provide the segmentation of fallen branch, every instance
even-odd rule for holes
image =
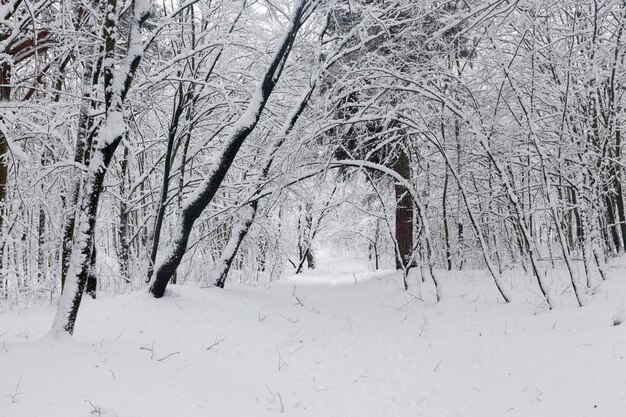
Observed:
[[[207,351],[212,349],[213,348],[217,346],[226,339],[224,338],[222,338],[218,340],[217,336],[213,344],[206,348]]]
[[[169,354],[162,358],[158,359],[158,361],[163,361],[170,357],[174,355],[182,353],[179,351],[175,352]]]

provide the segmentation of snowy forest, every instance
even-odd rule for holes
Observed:
[[[620,417],[626,408],[624,306],[626,294],[626,160],[621,132],[626,128],[626,2],[616,0],[2,0],[0,8],[0,416],[258,416],[279,413],[316,416],[421,416]]]

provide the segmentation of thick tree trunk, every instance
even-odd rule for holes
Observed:
[[[97,279],[97,263],[96,261],[97,253],[95,241],[92,246],[87,279],[86,288],[85,290],[88,295],[92,297],[92,299],[96,299],[97,287],[98,280]]]
[[[92,62],[87,60],[84,65],[82,82],[83,82],[81,106],[79,116],[75,148],[74,161],[79,164],[88,164],[89,161],[85,160],[86,154],[86,149],[91,146],[89,137],[93,122],[93,118],[89,114],[93,107],[91,96],[94,73],[94,67]],[[63,238],[62,243],[61,266],[61,291],[63,291],[68,271],[74,233],[76,214],[76,207],[80,193],[82,173],[79,173],[73,181],[69,197],[66,201],[66,209],[68,213],[65,221]]]
[[[413,201],[407,189],[403,185],[396,182],[394,185],[396,199],[395,234],[395,238],[397,243],[396,270],[403,270],[411,266],[413,250],[413,240],[414,214]],[[410,164],[409,159],[405,151],[401,147],[397,149],[397,158],[392,169],[406,180],[410,182]]]
[[[297,32],[306,18],[306,14],[314,9],[318,2],[302,0],[295,7],[290,23],[276,52],[269,66],[255,92],[252,99],[243,115],[235,123],[218,160],[214,165],[208,176],[184,205],[174,234],[174,238],[163,261],[159,266],[150,292],[158,298],[163,296],[168,283],[172,276],[176,271],[186,250],[190,234],[195,222],[212,200],[225,177],[241,146],[256,126],[263,110],[279,79],[296,37]]]
[[[120,139],[120,136],[106,148],[102,150],[97,150],[94,156],[104,162],[104,166],[94,166],[97,164],[90,164],[89,174],[86,179],[82,194],[81,204],[77,218],[77,226],[80,226],[75,231],[67,279],[65,283],[65,287],[53,325],[53,332],[58,333],[63,330],[72,335],[76,319],[91,267],[97,211],[107,166]]]
[[[312,248],[309,247],[309,248],[306,253],[306,255],[307,265],[308,269],[314,270],[316,266],[314,254]]]
[[[8,213],[7,204],[8,161],[9,151],[8,142],[1,130],[0,133],[0,241],[4,242],[4,220],[7,213]],[[11,76],[10,72],[11,66],[5,62],[0,65],[0,102],[9,101],[11,92],[10,81]],[[4,271],[4,243],[0,251],[0,283],[6,283]],[[0,122],[4,122],[4,118],[0,112]],[[6,294],[6,285],[3,286]]]
[[[115,60],[110,56],[105,65],[106,109],[105,121],[98,134],[98,140],[91,156],[81,194],[81,201],[77,216],[73,243],[65,289],[59,301],[56,315],[52,325],[51,333],[56,336],[66,332],[72,335],[84,291],[92,264],[97,211],[107,169],[124,134],[125,126],[123,115],[124,109],[123,105],[134,75],[142,57],[143,47],[141,36],[141,26],[149,15],[150,5],[143,0],[132,0],[132,17],[129,30],[127,56],[117,70]],[[117,34],[117,24],[118,10],[116,0],[109,0],[105,23],[106,57],[115,49],[115,38]]]
[[[615,252],[619,252],[622,247],[622,241],[620,240],[618,227],[616,219],[613,199],[611,197],[608,188],[605,192],[606,223],[610,231],[611,238],[610,242]]]

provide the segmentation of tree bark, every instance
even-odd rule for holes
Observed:
[[[617,214],[619,219],[620,225],[619,225],[622,237],[621,248],[626,251],[626,213],[624,201],[624,196],[622,184],[622,167],[618,164],[614,162],[610,162],[614,165],[613,181],[616,194],[615,197],[617,210]],[[616,128],[615,137],[615,161],[621,161],[622,152],[621,151],[621,131]]]
[[[122,196],[122,200],[120,202],[120,225],[118,233],[119,247],[119,255],[120,275],[125,282],[130,283],[129,265],[130,253],[130,246],[128,242],[128,236],[129,216],[127,204],[124,198],[126,195],[126,182],[128,175],[128,168],[129,148],[125,146],[122,160],[120,164],[121,173],[120,190],[120,196]]]
[[[447,195],[448,189],[449,175],[447,167],[446,168],[444,180],[442,202],[442,212],[444,232],[444,242],[446,250],[446,258],[447,270],[450,271],[452,270],[452,259],[449,228],[448,222],[447,203]]]
[[[87,277],[86,289],[85,290],[88,295],[92,297],[92,299],[96,299],[97,287],[98,280],[97,277],[97,269],[96,271],[97,264],[96,259],[97,253],[95,240],[91,249],[91,253],[88,272]]]
[[[89,114],[93,107],[93,103],[91,99],[94,77],[94,66],[92,62],[88,60],[84,63],[82,82],[83,83],[82,92],[82,99],[80,108],[74,155],[74,162],[81,164],[88,164],[86,158],[86,149],[91,146],[89,138],[91,129],[93,125],[93,119]],[[69,197],[67,200],[66,208],[68,212],[64,227],[64,231],[62,243],[61,266],[61,291],[63,291],[69,267],[76,217],[76,206],[79,200],[81,185],[81,179],[82,173],[79,173],[72,183]]]
[[[414,214],[413,201],[408,191],[404,185],[396,182],[394,185],[396,199],[395,236],[398,248],[398,253],[396,257],[396,270],[403,270],[411,266],[413,250],[413,240]],[[397,158],[392,169],[405,180],[410,181],[410,170],[409,159],[404,149],[400,147],[397,150]]]
[[[2,131],[0,131],[0,240],[4,241],[4,221],[5,217],[8,212],[7,207],[7,193],[8,171],[8,160],[9,152],[8,143]],[[11,92],[10,83],[10,72],[11,66],[5,62],[0,65],[0,102],[9,101]],[[3,243],[0,252],[0,282],[5,283],[4,274],[4,267],[3,263],[4,257],[4,245]],[[4,117],[0,114],[0,122],[4,122]],[[6,295],[6,284],[4,289]]]

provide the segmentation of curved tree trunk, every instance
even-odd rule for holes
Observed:
[[[296,5],[288,27],[271,62],[255,92],[246,110],[233,127],[232,132],[226,142],[217,161],[205,180],[201,183],[198,189],[185,203],[171,243],[168,252],[158,267],[155,279],[150,289],[151,293],[157,298],[162,297],[171,278],[176,271],[182,259],[187,247],[190,234],[195,222],[213,199],[243,143],[255,128],[262,112],[279,79],[296,37],[298,30],[319,2],[315,1],[300,0]]]

